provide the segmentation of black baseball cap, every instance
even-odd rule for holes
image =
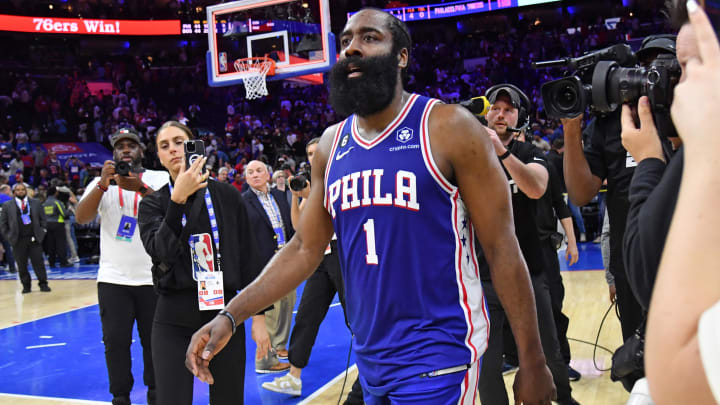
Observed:
[[[131,140],[135,142],[143,149],[145,149],[145,145],[141,142],[139,134],[137,131],[131,128],[121,128],[111,136],[110,141],[111,146],[114,148],[116,143],[123,139],[127,139]]]
[[[645,38],[642,43],[640,49],[636,52],[636,56],[641,59],[647,54],[653,52],[670,53],[674,55],[676,54],[676,35],[662,34],[660,35],[651,35]]]
[[[522,106],[522,102],[520,97],[518,93],[512,88],[508,86],[502,86],[492,91],[487,97],[488,101],[492,104],[494,104],[499,96],[504,93],[509,97],[513,106],[518,109]]]

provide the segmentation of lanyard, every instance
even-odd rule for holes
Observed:
[[[210,222],[215,248],[217,255],[217,270],[220,271],[220,260],[221,256],[220,249],[220,244],[219,231],[212,201],[209,190],[210,189],[206,187],[204,196]],[[182,226],[185,227],[187,222],[185,214],[183,214],[182,222]],[[168,183],[169,191],[171,196],[173,188],[172,184]]]
[[[134,200],[134,206],[133,211],[134,217],[138,217],[138,209],[139,193],[135,191]],[[120,206],[121,208],[124,206],[123,193],[123,189],[119,187],[118,186],[119,198]]]
[[[135,191],[134,201],[134,205],[133,214],[136,219],[138,215],[138,209],[139,193]],[[118,186],[119,199],[120,207],[123,208],[124,204],[123,194],[123,190],[122,188]],[[144,173],[140,173],[138,178],[142,179],[142,174]]]

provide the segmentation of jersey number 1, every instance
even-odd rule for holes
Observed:
[[[364,230],[366,234],[367,251],[366,258],[366,263],[370,265],[378,265],[378,257],[376,252],[375,239],[374,219],[368,219],[364,225]]]

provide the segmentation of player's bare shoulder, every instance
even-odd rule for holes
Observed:
[[[317,170],[321,170],[324,175],[325,170],[333,145],[338,128],[343,123],[341,122],[337,123],[326,128],[321,136],[316,152],[314,170],[313,168],[313,173]]]
[[[434,159],[443,172],[452,173],[456,162],[460,160],[468,160],[486,159],[488,155],[487,151],[493,147],[483,125],[478,121],[476,117],[465,108],[456,104],[439,104],[435,105],[430,115],[428,125],[431,145]]]

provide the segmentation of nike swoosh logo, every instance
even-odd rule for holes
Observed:
[[[354,147],[355,146],[351,146],[349,149],[343,152],[337,154],[335,159],[336,161],[341,159],[351,151]]]
[[[534,160],[541,161],[545,161],[545,160],[540,158],[534,157]]]

